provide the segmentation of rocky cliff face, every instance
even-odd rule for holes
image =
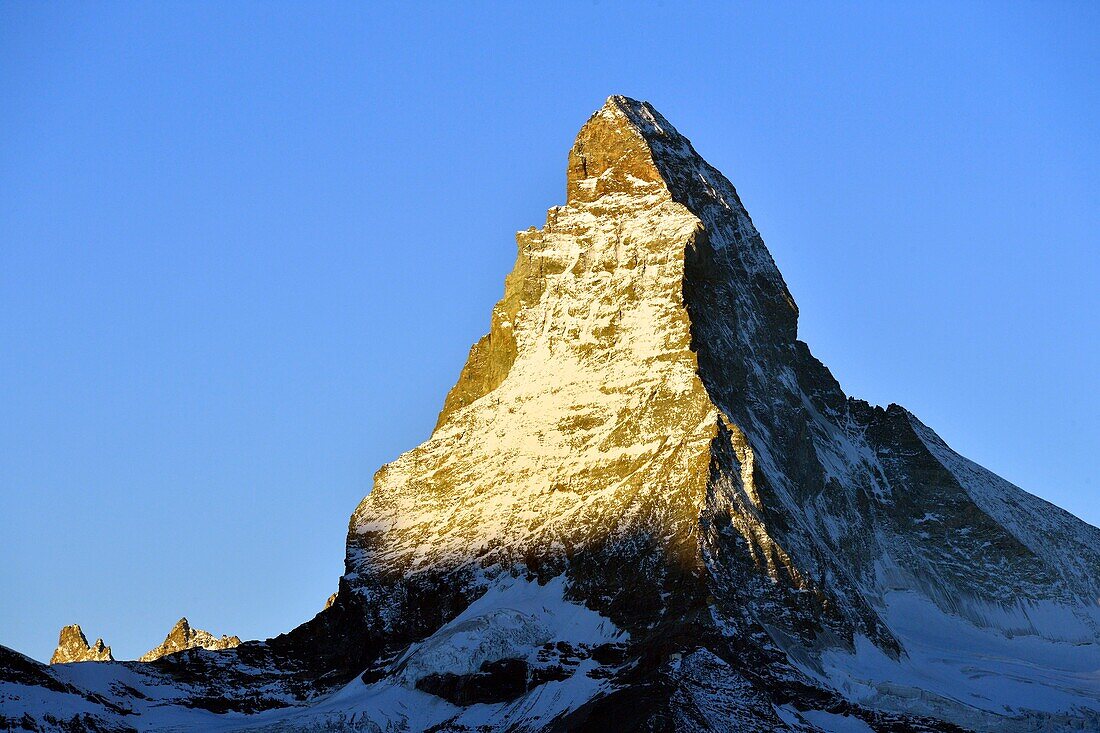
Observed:
[[[242,641],[236,636],[226,636],[216,637],[203,629],[191,629],[187,618],[181,618],[174,626],[162,643],[139,658],[140,662],[149,662],[167,655],[190,649],[199,648],[210,650],[222,650],[237,647]]]
[[[614,96],[582,128],[568,158],[566,203],[549,210],[545,226],[518,234],[518,254],[485,336],[475,344],[429,440],[383,467],[349,523],[346,570],[335,599],[317,617],[289,634],[214,655],[198,650],[156,661],[123,683],[158,703],[126,699],[131,713],[149,721],[183,707],[255,713],[231,725],[278,730],[494,731],[649,730],[777,731],[1060,730],[1100,728],[1100,532],[957,455],[913,415],[895,404],[884,409],[850,398],[797,335],[797,306],[732,185],[648,104]],[[9,676],[45,674],[12,656]]]
[[[105,645],[102,639],[98,639],[90,646],[79,625],[70,625],[62,628],[59,635],[59,642],[50,660],[50,664],[63,664],[75,662],[94,661],[98,662],[113,661],[113,658],[110,647]]]

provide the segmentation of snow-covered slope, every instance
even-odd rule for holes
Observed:
[[[0,691],[0,711],[11,721],[25,713],[42,720],[44,700],[67,700],[71,708],[110,701],[123,713],[104,708],[97,726],[319,730],[799,730],[1100,730],[1100,532],[958,456],[906,410],[852,400],[797,336],[797,306],[732,185],[648,104],[614,96],[583,127],[569,156],[566,204],[550,209],[544,227],[519,233],[517,258],[485,337],[475,344],[429,440],[382,467],[350,522],[345,575],[333,604],[289,635],[224,651],[194,650],[146,665],[68,665],[63,672],[13,658]]]

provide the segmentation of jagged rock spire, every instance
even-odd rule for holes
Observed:
[[[229,636],[223,635],[219,638],[202,629],[192,629],[186,617],[182,617],[173,627],[161,644],[140,657],[138,661],[147,662],[152,661],[161,657],[189,649],[198,648],[210,650],[219,650],[233,648],[239,645],[242,641],[236,636]]]
[[[75,662],[94,661],[100,662],[113,660],[111,648],[105,645],[101,638],[97,638],[94,644],[89,645],[86,638],[79,625],[74,624],[62,627],[59,636],[59,642],[50,660],[50,664],[62,664]]]

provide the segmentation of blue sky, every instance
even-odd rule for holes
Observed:
[[[96,4],[0,3],[0,623],[0,642],[46,660],[61,625],[76,622],[130,659],[157,644],[180,615],[213,632],[260,639],[286,630],[319,610],[340,576],[347,519],[379,466],[425,438],[472,342],[483,332],[515,253],[513,232],[543,222],[546,208],[563,201],[566,154],[577,128],[613,92],[648,99],[734,182],[801,306],[801,335],[853,396],[907,406],[966,456],[1093,523],[1100,523],[1097,493],[1100,236],[1100,6],[1070,3],[817,5],[433,4],[172,3]]]

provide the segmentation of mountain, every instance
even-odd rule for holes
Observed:
[[[51,719],[71,729],[199,729],[424,731],[1019,731],[1100,729],[1100,531],[959,456],[909,411],[851,399],[797,335],[797,305],[731,183],[647,103],[614,96],[584,124],[568,157],[566,204],[549,209],[544,227],[519,233],[517,258],[485,336],[475,343],[427,441],[382,467],[349,524],[345,573],[332,604],[288,635],[218,651],[194,649],[151,662],[45,667],[6,649],[0,656],[0,722]]]
[[[79,625],[70,625],[62,628],[59,635],[59,642],[50,660],[50,664],[63,664],[75,662],[94,661],[98,662],[113,661],[113,658],[110,647],[105,645],[102,639],[97,639],[93,645],[89,645],[87,640]]]
[[[237,647],[242,642],[238,637],[223,635],[219,638],[204,630],[191,628],[188,620],[184,617],[177,622],[162,643],[139,658],[140,662],[149,662],[167,655],[194,648],[200,648],[210,650],[219,650]]]

